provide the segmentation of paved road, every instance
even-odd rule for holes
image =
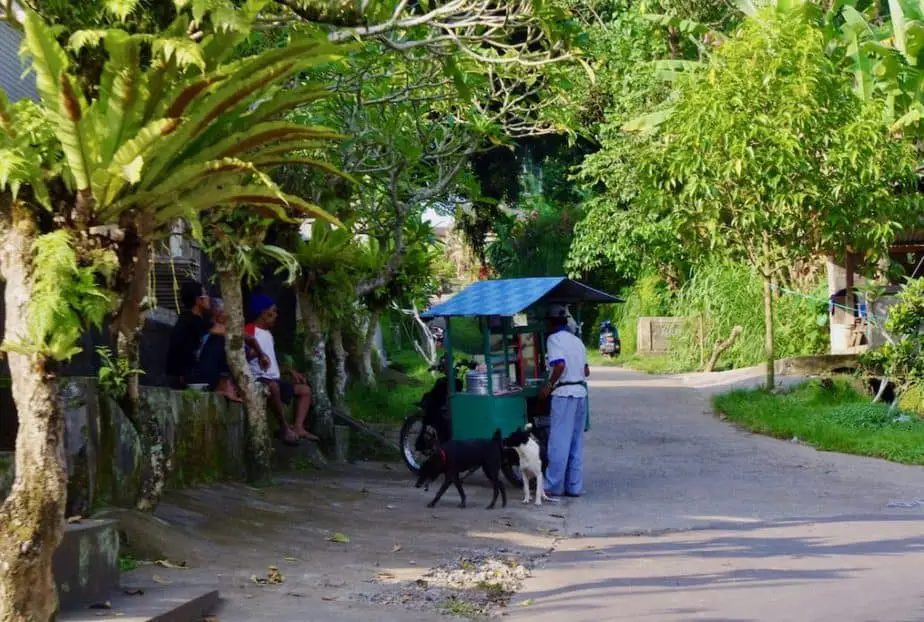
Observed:
[[[527,620],[624,620],[741,622],[799,620],[851,622],[924,620],[924,592],[916,570],[924,567],[924,470],[881,461],[821,452],[795,443],[760,437],[735,429],[710,415],[709,398],[712,393],[760,381],[758,375],[739,374],[726,377],[657,378],[606,367],[592,374],[593,428],[587,440],[586,497],[567,503],[567,533],[575,537],[563,540],[547,565],[530,580],[516,601],[529,605],[511,608],[510,617]],[[894,506],[920,499],[922,504],[911,508]]]

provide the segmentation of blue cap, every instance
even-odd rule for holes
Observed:
[[[251,316],[255,318],[262,314],[262,313],[275,305],[275,302],[270,297],[262,295],[258,295],[251,298],[249,305],[249,311]]]

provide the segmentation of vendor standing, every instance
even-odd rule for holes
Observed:
[[[547,320],[550,334],[547,340],[548,365],[551,371],[548,383],[541,388],[540,395],[543,399],[551,397],[550,412],[551,426],[548,449],[548,464],[545,476],[546,493],[552,497],[558,496],[579,497],[583,489],[583,445],[587,392],[586,379],[589,375],[586,349],[581,339],[570,331],[568,325],[568,312],[566,306],[554,305],[548,311]]]

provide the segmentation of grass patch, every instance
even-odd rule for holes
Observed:
[[[474,604],[463,600],[449,599],[443,603],[440,607],[444,613],[464,618],[473,619],[477,619],[482,616],[482,612],[481,608]]]
[[[124,573],[132,571],[136,569],[138,565],[136,560],[133,555],[129,554],[125,555],[119,555],[119,571]]]
[[[830,380],[812,380],[783,393],[768,393],[762,390],[737,391],[715,397],[713,403],[716,411],[728,419],[754,432],[783,439],[797,438],[820,450],[882,458],[896,462],[920,465],[924,464],[924,421],[916,416],[888,410],[888,405],[872,404],[869,397],[858,392],[848,379]]]
[[[415,352],[406,352],[391,353],[390,358],[394,364],[394,369],[407,376],[401,381],[388,377],[384,378],[380,376],[379,381],[375,386],[356,385],[350,388],[346,395],[347,403],[354,417],[369,423],[399,423],[414,409],[424,393],[431,387],[436,378],[428,372],[426,362]]]

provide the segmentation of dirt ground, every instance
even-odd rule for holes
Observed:
[[[522,490],[507,486],[508,507],[486,510],[492,491],[482,473],[474,474],[465,484],[469,507],[459,510],[457,493],[451,488],[434,510],[426,507],[436,491],[416,489],[411,474],[400,465],[367,463],[330,468],[321,473],[301,473],[279,476],[272,487],[257,488],[236,484],[218,484],[168,494],[152,519],[126,513],[119,517],[139,558],[167,558],[169,565],[185,563],[190,568],[181,570],[145,565],[123,576],[123,585],[140,579],[218,587],[224,602],[215,617],[223,622],[267,618],[275,621],[422,620],[447,619],[447,614],[470,618],[503,612],[506,601],[535,566],[542,563],[564,528],[565,504],[523,505]]]

